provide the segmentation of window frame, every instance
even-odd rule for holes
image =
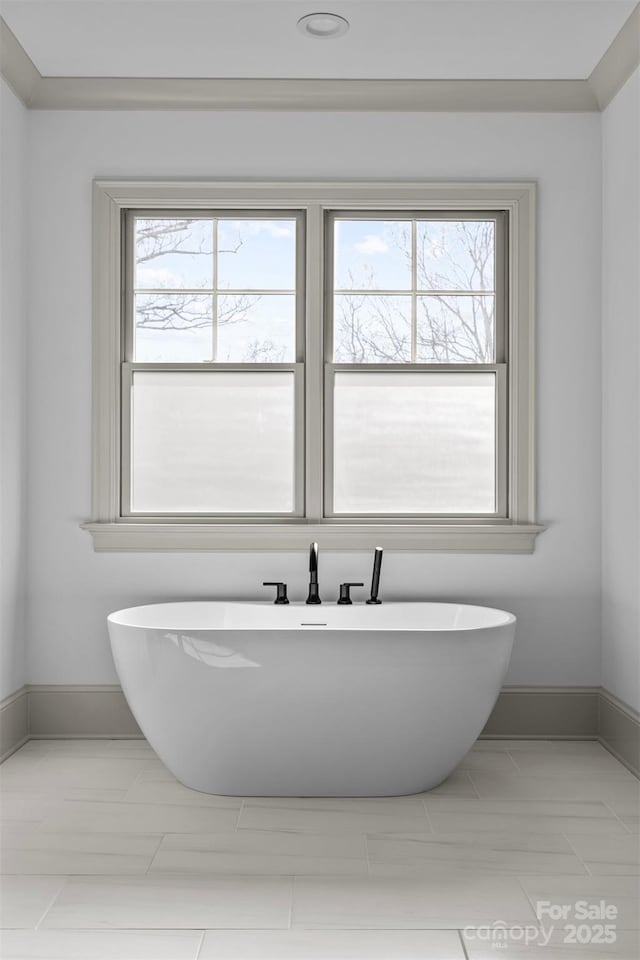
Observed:
[[[161,181],[95,180],[93,190],[93,418],[92,519],[81,525],[92,534],[95,550],[135,551],[300,550],[313,538],[330,551],[368,549],[375,545],[394,550],[478,553],[531,553],[542,526],[535,521],[534,405],[535,186],[534,182],[463,183],[404,182]],[[253,517],[157,517],[123,516],[120,507],[122,412],[120,372],[124,356],[122,317],[124,255],[123,212],[129,210],[220,212],[248,215],[250,211],[304,212],[306,216],[306,257],[304,282],[306,367],[304,374],[304,488],[305,516]],[[508,368],[506,438],[497,446],[504,451],[509,487],[507,516],[405,517],[324,517],[322,484],[316,480],[325,476],[323,393],[325,385],[326,332],[323,305],[327,300],[325,218],[329,212],[383,214],[386,210],[426,218],[439,212],[503,212],[509,223],[506,238],[508,336],[506,345]],[[445,364],[430,364],[429,369],[447,370]],[[489,372],[492,366],[481,364],[482,371]],[[464,364],[469,373],[476,365]]]
[[[488,522],[507,519],[509,514],[508,439],[508,272],[506,258],[508,243],[508,219],[505,211],[491,210],[366,210],[332,210],[325,211],[324,286],[324,367],[325,371],[323,403],[324,415],[324,482],[323,487],[324,519],[342,522],[375,522],[386,524],[416,519],[422,522],[436,522],[448,519],[456,522],[462,520],[478,523],[480,518]],[[493,363],[453,363],[408,361],[396,363],[345,363],[333,360],[334,322],[334,294],[346,292],[334,287],[334,224],[339,219],[362,220],[375,219],[378,212],[387,220],[494,220],[495,226],[494,288],[490,291],[495,298],[494,322],[495,354]],[[365,373],[404,373],[493,373],[495,377],[495,459],[496,507],[492,514],[449,513],[440,515],[433,513],[399,513],[392,515],[364,511],[349,515],[334,511],[333,417],[335,377],[340,372]],[[413,298],[429,294],[415,285],[415,263],[412,269],[412,286],[405,291],[393,291],[393,295],[405,295]],[[412,315],[412,340],[414,334],[415,319]],[[477,290],[468,295],[478,295]]]
[[[121,326],[122,356],[121,373],[120,430],[120,519],[149,523],[158,518],[163,522],[226,523],[249,519],[255,522],[276,522],[304,518],[304,448],[305,334],[305,216],[304,210],[279,211],[268,209],[214,209],[180,210],[180,217],[187,219],[235,219],[294,220],[296,224],[295,305],[294,335],[295,339],[294,360],[276,363],[200,361],[186,362],[157,362],[135,361],[135,293],[132,266],[135,248],[134,230],[136,218],[151,218],[168,213],[165,209],[130,209],[123,210],[123,292]],[[135,371],[152,372],[234,372],[247,373],[291,372],[294,377],[294,507],[289,513],[259,513],[246,511],[232,514],[216,513],[184,513],[132,511],[131,506],[131,394]],[[217,286],[214,268],[214,286],[210,289],[203,289],[203,293],[217,298],[221,289]],[[285,292],[274,288],[264,293],[275,295]],[[212,334],[217,344],[217,330]]]

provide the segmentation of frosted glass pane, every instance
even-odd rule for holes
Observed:
[[[218,296],[218,333],[217,360],[223,362],[291,362],[295,360],[295,296],[263,294],[257,296],[224,294]]]
[[[417,287],[423,290],[487,290],[494,291],[495,221],[430,221],[417,222]]]
[[[135,294],[135,332],[134,357],[137,362],[199,362],[213,360],[213,299],[211,295],[154,293],[150,294]]]
[[[220,289],[238,290],[267,289],[294,290],[296,285],[295,279],[296,241],[296,220],[241,219],[237,220],[219,220],[218,225],[218,285]]]
[[[388,296],[371,294],[335,295],[334,302],[334,363],[364,363],[405,362],[411,360],[411,299],[406,296]]]
[[[420,514],[491,513],[495,512],[495,375],[491,373],[345,373],[335,374],[334,413],[334,510],[338,513]]]
[[[475,363],[493,363],[495,356],[494,296],[438,296],[433,295],[417,297],[417,358],[418,362]]]
[[[163,218],[157,219],[137,218],[135,222],[135,289],[211,289],[213,281],[213,233],[214,225],[212,220],[191,220],[183,218]]]
[[[290,372],[136,372],[133,377],[131,422],[132,444],[131,460],[132,512],[198,513],[291,512],[294,506],[294,375]]]
[[[334,222],[334,286],[335,290],[364,289],[406,290],[411,288],[411,223],[403,221],[363,220],[340,220]]]

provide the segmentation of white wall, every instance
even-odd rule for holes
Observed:
[[[130,604],[180,597],[257,597],[262,579],[287,579],[293,597],[303,597],[307,556],[287,554],[131,555],[93,554],[90,537],[77,526],[90,515],[91,178],[98,176],[336,178],[535,179],[539,180],[539,517],[549,525],[532,556],[386,555],[383,572],[384,598],[455,598],[502,606],[518,614],[519,628],[508,682],[524,684],[598,684],[600,675],[600,371],[600,119],[598,115],[322,114],[40,112],[32,114],[30,256],[31,299],[30,544],[29,680],[34,683],[115,682],[105,627],[106,612]],[[320,580],[323,596],[333,598],[342,579],[369,580],[370,556],[320,554]]]
[[[609,691],[640,710],[640,71],[638,69],[603,113],[603,326],[602,335],[603,379],[602,433],[603,451],[602,523],[603,527],[602,571],[603,611],[602,642],[602,683]]]
[[[25,297],[26,223],[27,112],[5,83],[0,81],[0,365],[0,699],[24,685],[26,663],[24,621],[25,588],[26,526],[25,496],[26,492],[26,302]]]

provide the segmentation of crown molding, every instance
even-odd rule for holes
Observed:
[[[43,78],[15,36],[0,16],[0,74],[23,104],[29,107],[37,86],[42,82]]]
[[[603,110],[640,63],[640,7],[639,3],[594,70],[588,80],[387,80],[201,78],[138,78],[50,77],[41,75],[4,20],[0,17],[0,73],[27,108],[47,110],[191,110],[452,112],[582,112]]]
[[[637,5],[589,77],[589,82],[601,110],[605,109],[640,64],[640,4]]]
[[[470,81],[406,80],[265,79],[109,78],[65,78],[49,77],[38,83],[27,105],[32,109],[61,110],[130,110],[301,111],[480,112],[597,111],[599,106],[587,81]]]

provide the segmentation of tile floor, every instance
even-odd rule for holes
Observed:
[[[75,960],[448,960],[537,957],[546,960],[577,958],[636,960],[640,957],[640,837],[639,833],[640,783],[596,742],[480,741],[444,785],[424,795],[383,799],[300,799],[212,797],[186,789],[173,778],[144,741],[30,741],[0,767],[2,835],[0,894],[0,957]],[[558,922],[553,913],[565,907],[568,916]],[[592,908],[609,916],[580,916]],[[537,917],[542,902],[548,913]]]

